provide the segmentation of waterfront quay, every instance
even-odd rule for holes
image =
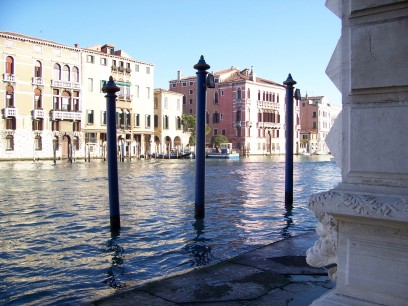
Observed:
[[[315,238],[301,240],[302,234],[313,233],[316,223],[314,216],[305,205],[308,195],[332,188],[340,181],[340,171],[329,156],[294,156],[294,206],[289,210],[284,204],[284,156],[254,156],[237,160],[206,160],[206,215],[203,221],[194,220],[194,160],[134,160],[118,164],[122,230],[115,233],[110,232],[109,219],[107,165],[103,160],[79,161],[72,163],[61,161],[21,162],[0,162],[0,186],[2,191],[0,217],[1,264],[0,275],[3,281],[0,290],[0,304],[15,305],[75,305],[93,301],[140,286],[157,278],[162,279],[175,274],[183,274],[196,268],[221,267],[223,262],[243,254],[250,254],[283,239],[299,237],[295,241],[313,242]],[[294,253],[269,255],[271,257],[304,256],[303,248],[293,247]],[[299,280],[282,273],[292,286]],[[320,288],[325,288],[327,279],[318,279]],[[281,265],[291,265],[289,260]],[[267,253],[273,250],[268,246]]]

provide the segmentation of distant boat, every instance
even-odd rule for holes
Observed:
[[[232,143],[223,143],[221,144],[220,145],[220,149],[216,148],[211,150],[210,152],[206,152],[206,158],[213,159],[239,159],[239,154],[237,153],[233,153],[232,148]]]
[[[160,159],[182,159],[189,158],[191,154],[191,152],[181,153],[175,153],[173,152],[169,154],[157,154],[153,153],[151,156],[151,158]]]

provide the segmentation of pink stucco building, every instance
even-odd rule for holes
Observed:
[[[207,89],[206,121],[211,130],[205,141],[210,144],[211,137],[215,135],[225,135],[235,148],[250,154],[285,154],[285,86],[276,82],[255,76],[254,68],[241,70],[235,67],[231,67],[214,73],[216,87],[212,89]],[[184,77],[178,72],[177,80],[170,80],[170,90],[183,94],[183,113],[196,115],[196,76]],[[299,106],[296,104],[294,118],[294,152],[298,153],[300,124],[299,119]]]

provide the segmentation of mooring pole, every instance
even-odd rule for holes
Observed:
[[[107,127],[107,143],[108,165],[109,202],[110,206],[110,222],[111,230],[116,230],[120,229],[120,221],[119,200],[118,177],[117,155],[116,132],[116,94],[120,89],[114,82],[112,76],[110,76],[109,81],[102,89],[106,95]]]
[[[291,74],[289,74],[287,79],[283,83],[286,87],[286,106],[285,135],[286,139],[285,168],[285,205],[288,206],[293,204],[293,129],[293,91],[294,91],[293,87],[297,82],[293,80]]]
[[[206,81],[207,71],[205,71],[211,67],[205,62],[203,55],[194,67],[197,71],[197,95],[196,126],[196,154],[195,158],[196,168],[195,195],[195,219],[203,219],[205,214],[205,209],[204,205],[205,199],[205,122],[206,100]]]

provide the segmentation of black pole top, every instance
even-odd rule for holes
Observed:
[[[193,68],[198,70],[200,71],[204,71],[210,68],[210,65],[209,65],[205,62],[204,57],[205,56],[201,55],[200,59],[197,64],[194,65]]]
[[[115,83],[112,76],[110,76],[109,79],[109,81],[103,86],[102,91],[108,95],[110,95],[114,94],[119,91],[120,91],[120,89]]]
[[[288,86],[291,87],[296,84],[297,84],[297,82],[293,80],[291,75],[289,72],[288,79],[287,77],[286,81],[283,82],[283,84]]]

